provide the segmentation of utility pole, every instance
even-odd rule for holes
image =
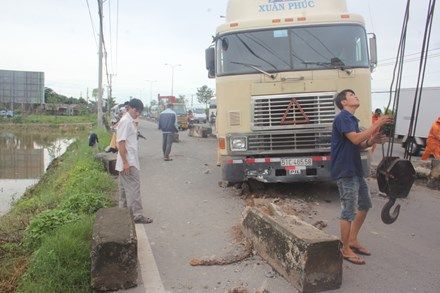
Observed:
[[[102,70],[103,48],[103,0],[98,0],[98,9],[100,24],[99,45],[99,50],[98,57],[99,61],[98,78],[98,93],[97,98],[98,96],[97,107],[97,123],[99,128],[103,128],[103,123],[102,102],[102,96],[103,92],[102,83]]]
[[[153,99],[152,92],[152,84],[155,82],[157,82],[157,80],[147,80],[145,81],[149,82],[150,86],[149,88],[150,92],[149,98],[150,96],[150,103]]]
[[[108,107],[108,113],[112,112],[111,111],[111,108],[110,101],[112,97],[112,78],[113,74],[109,74],[109,78],[108,95],[108,101],[107,99]]]
[[[170,64],[166,63],[165,65],[167,65],[171,67],[171,96],[173,96],[173,91],[174,75],[174,68],[182,65],[180,64]]]

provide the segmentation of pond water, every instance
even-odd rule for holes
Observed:
[[[64,134],[52,130],[35,132],[11,131],[0,130],[0,216],[5,214],[10,208],[12,202],[20,198],[27,188],[37,183],[53,159],[63,154],[74,139],[67,138],[68,134]]]

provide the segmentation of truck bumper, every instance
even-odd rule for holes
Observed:
[[[252,179],[266,183],[281,183],[302,182],[325,181],[331,181],[330,170],[331,160],[330,156],[312,156],[312,164],[308,166],[282,166],[280,162],[284,159],[296,159],[304,157],[277,157],[255,158],[231,157],[223,157],[221,161],[222,169],[222,180],[234,183],[246,181]],[[369,156],[367,152],[362,155],[362,163],[365,175],[369,175]]]

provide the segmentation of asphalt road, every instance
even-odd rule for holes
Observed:
[[[296,292],[295,288],[288,283],[257,255],[239,263],[225,266],[193,267],[189,265],[190,259],[225,255],[240,248],[234,241],[232,227],[239,223],[246,202],[231,188],[224,189],[217,186],[220,179],[220,168],[216,166],[216,139],[189,138],[186,132],[180,132],[181,143],[174,143],[171,156],[174,161],[166,162],[162,160],[161,145],[161,134],[153,123],[142,121],[140,125],[141,132],[148,140],[140,140],[141,178],[141,187],[145,213],[154,219],[154,224],[144,225],[165,289],[171,292],[222,292],[241,286],[248,288],[251,293],[257,288],[265,287],[269,292]],[[402,200],[401,216],[394,225],[384,225],[380,219],[380,211],[386,200],[378,194],[375,179],[369,179],[374,206],[369,214],[360,238],[371,251],[373,256],[365,257],[367,265],[359,266],[344,262],[342,287],[334,292],[440,292],[440,197],[440,193],[415,184],[408,199]],[[314,183],[308,184],[268,185],[267,189],[256,193],[254,197],[266,197],[270,200],[280,198],[284,201],[301,206],[300,216],[311,223],[321,220],[327,224],[326,232],[338,235],[339,201],[335,184]]]

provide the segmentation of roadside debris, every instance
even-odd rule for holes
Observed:
[[[241,287],[234,288],[227,291],[227,293],[249,293],[248,289],[244,287],[240,286]]]
[[[272,268],[272,270],[265,272],[265,277],[270,278],[274,278],[276,277],[276,273]]]
[[[190,264],[192,266],[204,266],[223,265],[227,265],[239,262],[248,258],[253,255],[253,245],[247,240],[242,232],[239,223],[231,228],[231,235],[233,239],[234,243],[238,244],[244,248],[238,253],[234,251],[227,254],[227,255],[219,257],[204,258],[204,259],[195,258],[191,259]]]
[[[325,222],[321,220],[316,222],[312,225],[315,227],[321,230],[326,227],[327,227],[327,223],[325,223]]]

